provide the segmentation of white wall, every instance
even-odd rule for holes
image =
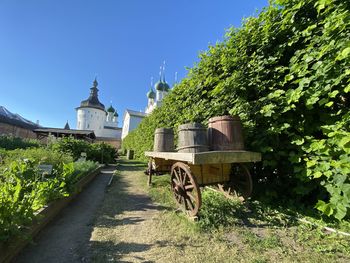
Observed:
[[[129,133],[130,117],[129,113],[126,113],[124,117],[122,131],[122,137],[120,138],[124,139],[127,135]]]
[[[122,136],[121,138],[124,139],[127,135],[128,133],[137,128],[139,124],[143,119],[145,117],[142,117],[131,115],[128,113],[126,113],[125,116],[123,123]]]
[[[106,129],[106,127],[103,131],[101,138],[102,137],[112,138],[121,139],[122,129],[114,130],[116,129]]]
[[[106,115],[106,120],[104,124],[104,126],[115,127],[115,128],[118,127],[118,121],[117,117],[114,117],[114,114],[110,112],[109,111],[107,117]]]
[[[102,136],[103,131],[106,117],[105,111],[101,110],[102,109],[88,108],[79,108],[77,111],[77,129],[84,130],[93,130],[96,136],[98,137]]]

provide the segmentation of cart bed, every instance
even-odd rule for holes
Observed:
[[[181,161],[186,162],[193,165],[206,164],[232,163],[238,163],[257,162],[261,161],[261,154],[256,152],[244,151],[208,151],[210,152],[190,153],[168,152],[145,152],[145,156],[149,157],[162,159],[167,160]]]

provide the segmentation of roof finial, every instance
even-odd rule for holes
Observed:
[[[97,88],[96,87],[98,86],[97,77],[95,74],[95,78],[93,82],[93,87]]]
[[[165,79],[165,65],[166,63],[164,59],[163,64],[163,70],[162,68],[163,72],[163,82],[165,83],[166,82]]]
[[[178,82],[178,72],[175,72],[175,84],[179,83]]]
[[[162,79],[162,66],[160,66],[159,76],[160,80],[160,83],[162,81],[161,77]]]
[[[153,89],[153,75],[151,78],[151,89]]]

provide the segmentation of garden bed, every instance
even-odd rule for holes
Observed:
[[[100,166],[79,180],[75,185],[76,191],[67,197],[55,200],[46,206],[41,209],[37,212],[35,221],[30,226],[23,229],[21,235],[16,236],[12,238],[6,242],[0,242],[0,263],[9,262],[31,241],[54,217],[76,197],[83,189],[87,185],[99,174],[103,166],[104,165],[100,165]]]

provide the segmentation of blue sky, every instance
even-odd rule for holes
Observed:
[[[99,100],[108,107],[111,101],[118,112],[120,126],[124,109],[144,110],[147,102],[146,94],[149,89],[151,77],[158,78],[159,66],[166,60],[166,79],[171,86],[174,81],[174,75],[177,70],[179,80],[187,75],[186,67],[192,67],[198,59],[198,54],[207,49],[208,45],[222,39],[226,29],[232,26],[239,27],[243,18],[254,14],[268,4],[268,0],[233,1],[225,0],[191,0],[147,0],[61,0],[57,1],[43,0],[0,0],[0,105],[33,121],[40,120],[41,125],[51,127],[63,127],[67,119],[72,129],[76,127],[76,115],[75,108],[88,96],[92,82],[96,75],[99,83]]]

